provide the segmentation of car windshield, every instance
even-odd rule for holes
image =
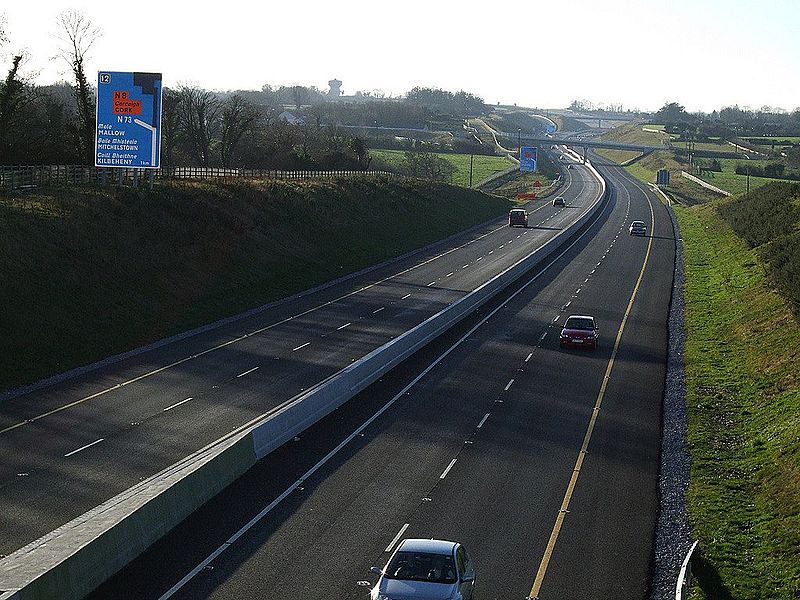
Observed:
[[[640,221],[634,221],[632,224],[633,227],[643,227],[645,226],[644,222]]]
[[[594,330],[594,323],[592,319],[583,317],[570,317],[565,324],[565,328],[569,329],[584,330]]]
[[[439,554],[400,551],[395,554],[385,571],[385,577],[392,579],[423,581],[434,583],[442,583],[451,584],[456,582],[456,575],[452,556]]]

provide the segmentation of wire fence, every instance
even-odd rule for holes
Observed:
[[[122,185],[136,185],[156,180],[209,180],[261,179],[296,180],[327,179],[343,177],[395,177],[394,173],[381,171],[329,170],[324,171],[302,170],[274,170],[179,166],[157,169],[112,168],[77,165],[37,165],[35,166],[0,166],[0,189],[8,191],[26,189],[56,184],[93,185],[115,184]]]

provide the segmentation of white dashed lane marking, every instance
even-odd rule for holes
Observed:
[[[258,369],[259,367],[257,366],[255,367],[250,369],[237,375],[236,378],[239,378],[244,376]]]
[[[440,479],[444,479],[457,461],[457,459],[453,458],[447,467],[440,476]]]
[[[192,400],[194,398],[190,397],[183,400],[181,401],[171,405],[163,409],[163,412],[165,412],[173,409]]]
[[[77,449],[72,451],[65,454],[64,457],[69,457],[73,455],[97,444],[105,440],[103,439],[105,438],[100,438],[100,439],[85,445]]]
[[[387,553],[391,552],[391,551],[395,545],[400,539],[406,530],[409,526],[409,523],[405,523],[401,528],[395,537],[386,548],[385,551]]]
[[[341,330],[351,325],[353,323],[349,322],[347,323],[346,323],[337,328],[337,330]]]
[[[310,342],[306,342],[306,343],[292,349],[293,352],[301,349],[305,347],[310,345]]]

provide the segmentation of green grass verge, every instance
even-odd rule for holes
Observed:
[[[598,149],[594,151],[600,155],[619,164],[624,163],[629,160],[631,160],[641,155],[641,153],[636,151],[602,149]]]
[[[737,174],[732,171],[724,170],[721,172],[705,172],[700,178],[714,186],[718,187],[735,195],[747,192],[747,176]],[[775,182],[786,181],[771,178],[759,177],[752,177],[751,175],[749,184],[751,190],[761,187],[771,182]]]
[[[628,123],[612,129],[602,134],[598,139],[610,142],[623,142],[635,144],[652,145],[663,145],[663,141],[668,138],[667,134],[644,131],[643,128],[648,129],[655,129],[655,127],[638,123]]]
[[[502,156],[474,155],[473,168],[473,184],[477,184],[497,172],[506,170],[513,166],[511,162]],[[469,187],[470,154],[460,154],[438,153],[436,155],[452,163],[458,169],[453,176],[452,184]],[[370,153],[377,159],[384,162],[394,168],[400,170],[404,162],[404,151],[398,150],[371,150]]]
[[[693,462],[687,500],[694,535],[700,540],[703,557],[695,571],[704,599],[796,599],[800,590],[800,402],[800,329],[786,300],[774,291],[764,274],[764,265],[755,251],[748,248],[717,213],[716,204],[676,208],[685,250],[686,288],[686,374],[689,417],[688,443]]]
[[[0,198],[0,307],[0,331],[4,332],[0,351],[0,389],[6,389],[73,368],[286,296],[422,246],[507,212],[512,201],[449,185],[400,180],[344,179],[320,182],[282,182],[188,183],[159,186],[151,193],[116,187],[54,188]]]

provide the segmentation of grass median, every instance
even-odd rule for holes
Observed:
[[[159,186],[152,192],[112,187],[70,187],[42,189],[9,196],[0,195],[0,306],[0,329],[4,334],[0,352],[0,391],[97,360],[295,293],[423,246],[505,213],[513,203],[505,199],[450,185],[407,180],[342,179],[322,182],[244,181],[229,183],[198,182]]]

